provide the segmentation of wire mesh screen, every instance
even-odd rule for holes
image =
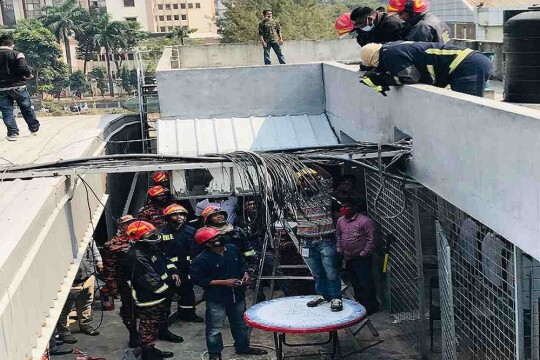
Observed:
[[[455,331],[458,344],[459,359],[489,359],[508,360],[517,358],[516,315],[516,281],[514,271],[514,245],[486,226],[427,189],[423,189],[414,193],[409,191],[407,196],[414,197],[417,202],[439,220],[448,238],[451,249],[451,261],[453,285],[453,300],[455,320]]]
[[[390,306],[391,313],[398,323],[411,343],[421,352],[425,339],[425,334],[422,330],[422,316],[420,300],[418,261],[418,251],[415,241],[415,228],[412,203],[403,197],[402,185],[399,181],[387,180],[383,190],[378,174],[366,170],[366,196],[369,215],[377,222],[379,232],[384,236],[391,234],[395,235],[395,240],[392,244],[389,265],[391,277],[390,284],[391,291]],[[389,216],[396,216],[392,219],[384,218]]]
[[[457,359],[455,327],[453,297],[452,275],[451,264],[451,249],[439,221],[436,221],[437,246],[439,273],[440,305],[440,316],[442,332],[441,346],[442,348],[442,360],[453,360]]]
[[[540,300],[540,263],[536,260],[525,254],[522,255],[522,284],[523,288],[522,309],[524,328],[524,359],[540,360],[540,330],[539,332],[540,324],[539,304]]]

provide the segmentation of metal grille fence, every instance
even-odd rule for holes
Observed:
[[[426,188],[420,186],[404,189],[401,182],[387,179],[383,189],[378,174],[366,171],[366,191],[369,215],[376,221],[383,236],[393,234],[396,239],[392,246],[390,260],[391,313],[400,325],[411,342],[423,356],[427,355],[426,337],[435,333],[436,343],[442,342],[442,359],[487,359],[506,360],[523,359],[540,360],[539,345],[539,335],[540,263],[525,254],[518,248],[488,227]],[[437,262],[439,271],[437,282],[428,274],[429,266],[422,248],[443,238],[447,241],[447,252],[441,252],[442,248],[440,242]],[[438,303],[434,304],[431,295],[434,285],[441,294]],[[441,336],[431,325],[440,321]],[[431,317],[429,329],[423,320]],[[422,214],[428,214],[432,218],[427,220]],[[436,232],[435,227],[436,221],[440,224]],[[405,200],[406,208],[400,213]],[[432,311],[438,307],[440,312]],[[434,314],[441,314],[436,319]]]

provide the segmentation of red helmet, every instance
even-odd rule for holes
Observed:
[[[399,13],[405,11],[415,13],[421,13],[425,11],[429,8],[429,0],[390,0],[388,5],[387,12],[395,12]]]
[[[117,223],[121,225],[134,221],[135,219],[132,215],[128,214],[123,216],[118,219],[117,218]]]
[[[148,222],[136,220],[129,225],[126,231],[127,234],[130,240],[136,240],[136,241],[140,240],[142,236],[148,233],[156,230],[155,226]]]
[[[158,185],[157,186],[151,187],[148,191],[147,193],[149,197],[153,198],[158,196],[163,195],[168,193],[168,189],[162,186]]]
[[[173,204],[171,205],[170,205],[163,210],[163,215],[166,216],[173,214],[183,214],[188,215],[188,211],[182,206],[177,204]]]
[[[351,13],[344,13],[337,18],[335,24],[335,28],[338,34],[338,36],[342,36],[350,32],[354,29],[354,24],[352,21],[350,17]]]
[[[221,234],[219,230],[209,227],[204,227],[200,229],[195,233],[195,240],[199,245],[203,245],[211,240],[216,238],[220,236]]]
[[[158,171],[153,174],[153,181],[156,185],[160,184],[169,180],[169,176],[167,172],[163,171]]]
[[[228,215],[226,211],[217,206],[209,206],[205,208],[202,213],[203,222],[206,223],[207,221],[212,215],[220,213],[224,215],[227,220]]]

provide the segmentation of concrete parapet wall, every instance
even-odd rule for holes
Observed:
[[[162,118],[175,118],[184,119],[189,118],[238,117],[277,115],[286,115],[319,114],[324,112],[324,87],[322,73],[322,66],[319,62],[314,64],[250,67],[197,69],[185,70],[161,70],[156,73],[161,114]]]
[[[262,47],[258,44],[254,43],[243,43],[239,44],[220,44],[193,46],[178,46],[178,56],[172,59],[172,68],[195,68],[218,67],[241,66],[260,65],[264,64]],[[334,40],[304,40],[286,41],[282,47],[287,63],[303,63],[317,61],[329,61],[333,60],[354,61],[358,61],[360,48],[354,39],[336,39]],[[271,52],[272,62],[278,65],[278,61],[273,50]]]
[[[326,87],[326,106],[330,121],[339,134],[341,130],[354,139],[364,141],[391,141],[394,137],[394,127],[413,137],[414,146],[411,172],[414,177],[427,187],[485,224],[534,257],[540,260],[540,248],[537,243],[540,236],[540,118],[540,112],[518,106],[475,97],[429,86],[421,85],[392,88],[385,98],[371,89],[358,83],[356,73],[350,69],[336,64],[324,64],[324,80]]]

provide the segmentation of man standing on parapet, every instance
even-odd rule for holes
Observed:
[[[0,37],[0,110],[2,114],[3,120],[7,128],[7,140],[12,141],[17,140],[19,133],[14,114],[14,102],[16,102],[29,129],[32,134],[37,134],[40,125],[32,108],[30,96],[27,90],[27,80],[33,78],[30,67],[27,64],[24,54],[14,50],[14,41],[11,34],[2,34]]]
[[[263,15],[264,19],[260,22],[258,27],[258,31],[260,38],[261,44],[264,50],[264,59],[265,65],[271,65],[270,50],[273,49],[278,59],[280,64],[285,64],[285,59],[282,53],[281,45],[283,44],[283,40],[281,31],[279,23],[272,18],[273,14],[271,10],[268,9],[263,11]]]

